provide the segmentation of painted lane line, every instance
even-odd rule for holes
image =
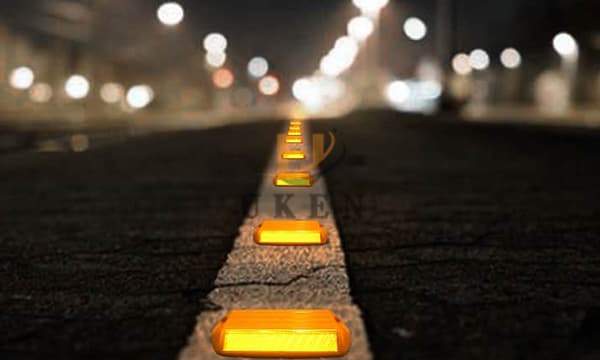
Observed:
[[[208,296],[208,300],[222,310],[204,311],[198,316],[196,326],[187,346],[180,353],[179,360],[227,359],[214,353],[211,341],[211,334],[214,327],[230,310],[239,309],[328,309],[334,312],[347,326],[352,334],[352,344],[349,353],[341,358],[352,360],[371,360],[367,337],[359,308],[352,302],[343,251],[331,208],[327,201],[327,190],[324,180],[317,176],[312,188],[280,188],[273,185],[273,178],[277,174],[282,149],[288,149],[288,145],[281,141],[276,150],[268,167],[258,196],[243,224],[225,263],[218,273],[214,289]],[[265,221],[292,216],[297,219],[312,220],[315,215],[326,215],[317,219],[327,231],[328,239],[327,244],[316,246],[264,246],[256,244],[254,234],[258,226]],[[309,152],[309,140],[297,148]]]

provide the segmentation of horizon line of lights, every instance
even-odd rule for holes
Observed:
[[[125,92],[125,87],[119,83],[110,81],[104,83],[100,86],[98,94],[103,101],[108,104],[124,103],[133,110],[145,108],[154,100],[154,90],[149,85],[143,84],[137,84],[130,86]],[[36,81],[35,73],[33,69],[27,66],[19,66],[12,70],[9,78],[9,82],[12,88],[19,91],[29,91],[29,96],[31,101],[37,103],[48,103],[55,95],[55,91],[49,83],[41,81]],[[92,85],[89,79],[85,76],[81,74],[72,74],[64,79],[63,90],[65,95],[69,98],[75,101],[82,100],[88,98],[92,89]]]

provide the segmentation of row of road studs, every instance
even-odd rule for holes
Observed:
[[[333,312],[327,309],[237,309],[231,311],[217,323],[212,332],[212,343],[215,351],[221,356],[264,358],[274,358],[338,357],[345,355],[350,349],[352,338],[349,329]],[[317,220],[266,220],[254,230],[254,240],[257,246],[269,245],[274,246],[316,246],[325,244],[328,240],[327,231]],[[289,172],[278,172],[273,180],[274,187],[301,188],[312,187],[314,180],[309,172]],[[304,142],[302,121],[291,120],[284,142],[290,147]],[[281,159],[288,161],[296,161],[305,160],[309,155],[303,151],[288,149],[281,154]]]

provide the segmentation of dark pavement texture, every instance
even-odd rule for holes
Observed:
[[[244,203],[257,189],[281,123],[265,123],[198,131],[158,134],[93,149],[83,153],[20,153],[0,156],[0,347],[0,359],[173,359],[191,334],[197,315],[211,304],[200,301],[211,289],[216,275],[232,245],[246,212]]]
[[[356,113],[344,119],[321,121],[315,130],[336,129],[338,143],[345,147],[345,156],[325,174],[345,249],[354,300],[362,309],[375,359],[600,359],[600,131],[504,125],[468,124],[381,111]]]

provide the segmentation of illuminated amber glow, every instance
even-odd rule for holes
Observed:
[[[301,126],[293,125],[292,124],[289,128],[290,131],[301,131]]]
[[[312,186],[313,182],[312,176],[308,173],[280,173],[275,176],[274,185],[282,187],[308,187]]]
[[[233,73],[229,69],[221,68],[214,72],[213,75],[212,79],[214,84],[217,88],[224,89],[228,88],[232,86],[235,80]]]
[[[345,324],[332,312],[328,310],[299,310],[295,309],[281,310],[264,310],[233,310],[213,328],[212,341],[215,351],[220,355],[242,357],[283,357],[290,358],[313,357],[327,357],[342,356],[347,353],[351,345],[351,335]]]
[[[302,151],[287,151],[282,153],[282,158],[288,160],[301,160],[306,158],[306,156],[304,152]]]
[[[302,144],[303,142],[302,138],[298,136],[288,136],[287,138],[286,136],[285,142],[289,144]]]
[[[298,120],[292,120],[291,122],[290,120],[290,125],[295,126],[303,125],[302,124],[302,122]]]
[[[297,130],[289,130],[287,135],[290,136],[302,136],[301,131]]]
[[[327,242],[327,231],[318,221],[310,220],[266,220],[255,229],[254,236],[255,241],[259,244],[266,245],[319,245]]]

